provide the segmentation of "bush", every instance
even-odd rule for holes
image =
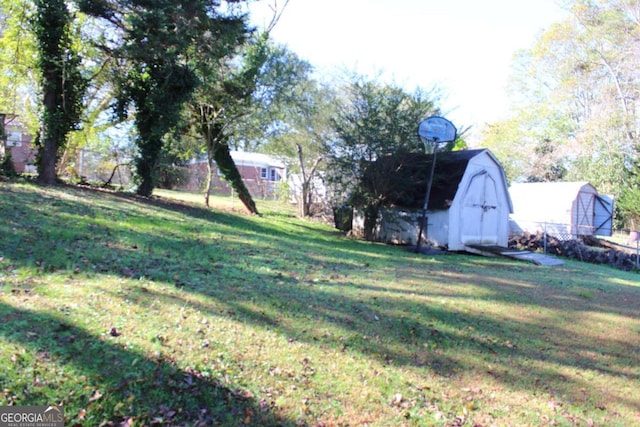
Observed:
[[[14,177],[18,176],[15,166],[13,162],[11,151],[7,150],[5,155],[0,160],[0,175],[8,177]]]
[[[634,230],[640,229],[640,186],[624,188],[617,202],[617,206],[624,220],[626,226]]]

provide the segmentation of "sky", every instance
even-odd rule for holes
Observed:
[[[469,138],[475,139],[483,125],[506,117],[509,107],[507,87],[513,55],[517,50],[531,48],[543,30],[567,16],[554,0],[290,0],[271,36],[278,43],[285,44],[301,58],[311,63],[319,74],[328,79],[340,75],[346,70],[399,85],[411,92],[417,88],[428,90],[436,87],[442,94],[440,105],[444,116],[460,128],[471,127]],[[260,28],[267,24],[270,16],[269,9],[274,0],[259,0],[251,6],[251,14],[254,24]],[[275,0],[282,7],[286,0]]]

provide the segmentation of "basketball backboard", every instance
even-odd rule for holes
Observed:
[[[457,135],[457,131],[454,125],[448,120],[442,117],[436,116],[432,116],[419,123],[418,134],[421,138],[431,142],[442,143],[455,141]]]

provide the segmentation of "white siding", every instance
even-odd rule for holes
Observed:
[[[434,246],[447,246],[450,251],[465,250],[465,244],[475,243],[489,245],[506,246],[508,242],[509,228],[509,215],[513,209],[503,169],[488,150],[484,150],[469,161],[450,208],[446,210],[427,211],[426,239]],[[382,209],[375,232],[377,241],[396,244],[416,245],[418,229],[422,213],[420,209],[390,209]],[[356,210],[353,221],[353,229],[356,234],[361,233],[364,227],[364,217]]]
[[[513,184],[509,189],[514,207],[514,211],[511,217],[511,232],[541,232],[545,231],[560,238],[569,238],[574,237],[578,234],[588,235],[594,233],[594,221],[595,213],[594,208],[597,192],[593,186],[586,182],[547,182],[543,183],[521,183]]]
[[[378,221],[375,229],[376,241],[394,244],[405,245],[415,245],[417,241],[417,236],[422,215],[422,209],[412,209],[384,208],[380,210]],[[448,236],[449,232],[448,219],[448,211],[435,211],[433,212],[427,211],[427,227],[423,232],[423,236],[427,236],[429,243],[434,246],[444,246],[448,244]],[[362,212],[355,210],[352,224],[354,231],[357,235],[361,234],[364,229],[364,217]]]
[[[471,159],[468,165],[450,209],[449,250],[464,250],[466,244],[476,244],[506,246],[508,242],[509,227],[508,216],[511,210],[511,203],[508,194],[506,180],[503,170],[486,150],[485,152]]]

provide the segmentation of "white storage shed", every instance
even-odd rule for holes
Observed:
[[[525,232],[545,232],[560,239],[571,239],[581,235],[603,235],[610,236],[612,231],[613,205],[613,199],[609,196],[599,195],[596,189],[587,182],[543,182],[541,183],[514,183],[509,188],[514,210],[510,220],[510,231],[514,234]]]
[[[512,210],[505,173],[500,163],[487,148],[443,153],[438,153],[434,178],[430,196],[425,235],[431,245],[447,248],[451,251],[466,250],[466,245],[507,246],[509,234],[509,215]],[[397,244],[415,244],[417,236],[422,210],[396,207],[388,207],[381,210],[374,233],[376,241]],[[354,215],[353,228],[356,233],[364,228],[364,218],[356,212]]]

